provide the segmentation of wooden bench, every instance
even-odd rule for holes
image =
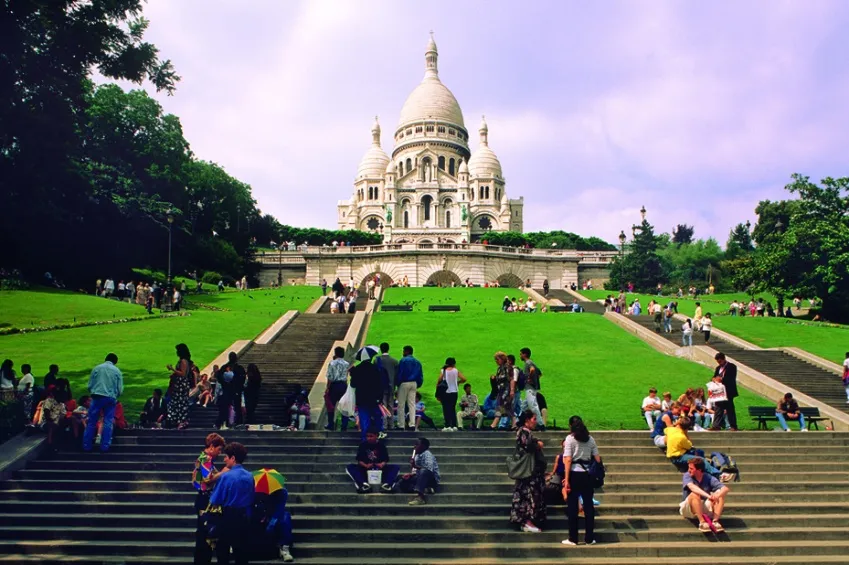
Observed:
[[[748,411],[753,420],[758,420],[758,429],[768,430],[767,421],[778,421],[775,407],[749,407]],[[801,407],[800,410],[806,421],[808,430],[812,428],[819,430],[818,421],[828,421],[829,417],[822,417],[818,408],[814,407]]]
[[[412,305],[408,304],[387,304],[381,305],[380,310],[388,312],[391,311],[398,311],[409,312],[413,310]]]
[[[460,305],[430,305],[428,308],[429,311],[446,311],[455,312],[460,311]]]
[[[560,306],[554,305],[549,307],[550,312],[573,312],[572,305],[568,305]],[[582,312],[584,311],[583,307],[581,306],[579,311]]]

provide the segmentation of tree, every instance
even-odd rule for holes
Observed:
[[[824,316],[834,320],[849,320],[849,178],[824,178],[819,184],[811,183],[808,176],[793,174],[791,183],[785,187],[789,192],[799,196],[797,201],[761,204],[758,208],[762,213],[754,232],[758,246],[754,256],[753,270],[757,288],[804,296],[814,296],[822,300]]]
[[[678,245],[671,245],[658,251],[666,276],[670,283],[677,286],[686,287],[692,284],[702,287],[707,287],[711,283],[718,287],[723,278],[720,266],[724,257],[724,253],[715,239],[711,238],[705,240],[697,240],[691,243]]]
[[[726,245],[725,257],[730,260],[737,259],[749,255],[754,249],[754,244],[750,230],[752,225],[747,221],[745,224],[741,223],[737,224],[730,232]]]
[[[622,258],[616,257],[611,265],[611,274],[607,287],[611,289],[621,289],[626,287],[629,282],[633,283],[636,290],[649,292],[655,290],[657,283],[665,283],[666,279],[658,252],[658,238],[654,233],[654,228],[647,220],[643,220],[639,230],[635,230],[633,240],[628,252]]]
[[[694,234],[694,227],[686,224],[678,224],[676,228],[673,229],[673,235],[672,242],[680,246],[680,245],[692,243]]]

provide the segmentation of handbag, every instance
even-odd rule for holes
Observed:
[[[336,404],[336,410],[341,412],[344,416],[349,417],[354,415],[356,401],[355,400],[355,395],[354,388],[349,386],[344,394]]]
[[[448,392],[448,385],[447,381],[443,378],[443,380],[437,383],[435,395],[436,399],[441,402],[443,395]],[[444,370],[443,373],[444,376]]]
[[[527,479],[533,475],[536,466],[536,462],[534,454],[527,452],[521,453],[517,450],[513,455],[506,458],[507,471],[509,479],[518,480]]]

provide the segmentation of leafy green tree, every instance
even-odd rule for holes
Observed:
[[[678,224],[676,228],[673,229],[673,233],[672,242],[678,245],[688,244],[693,242],[694,231],[694,227],[686,224]]]
[[[626,287],[629,282],[634,284],[635,290],[649,292],[654,291],[658,283],[665,284],[667,280],[661,260],[658,254],[658,237],[654,233],[654,228],[647,220],[643,220],[639,230],[635,230],[633,241],[622,258],[616,257],[612,263],[610,279],[606,286],[611,289],[621,289]]]
[[[751,224],[747,221],[745,224],[741,223],[737,224],[730,232],[726,245],[725,257],[730,260],[737,259],[748,255],[754,251],[754,244],[751,233]]]
[[[520,247],[527,245],[534,248],[549,248],[554,247],[562,249],[571,249],[587,251],[613,251],[617,248],[601,239],[596,237],[585,238],[577,234],[557,230],[549,232],[532,232],[528,233],[512,232],[489,232],[484,239],[491,245],[496,245]]]
[[[720,265],[725,255],[715,239],[710,238],[706,240],[700,239],[690,243],[678,245],[671,245],[657,252],[665,268],[666,277],[672,285],[685,287],[694,284],[701,288],[706,287],[711,283],[720,289],[723,278]]]

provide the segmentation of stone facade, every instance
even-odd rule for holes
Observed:
[[[523,231],[523,198],[508,199],[500,162],[488,143],[489,130],[484,118],[479,128],[480,146],[472,155],[468,144],[469,136],[459,104],[451,91],[439,80],[437,63],[438,53],[432,36],[425,52],[425,76],[405,102],[394,136],[394,148],[390,157],[381,148],[381,128],[376,119],[371,131],[372,143],[360,162],[351,199],[338,202],[338,228],[382,232],[385,243],[466,243],[484,239],[488,231]]]

